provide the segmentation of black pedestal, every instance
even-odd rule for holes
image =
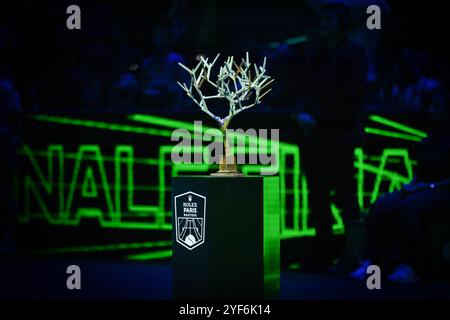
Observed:
[[[280,241],[279,222],[279,177],[228,177],[190,176],[173,178],[173,289],[174,299],[248,299],[277,298],[279,290]]]

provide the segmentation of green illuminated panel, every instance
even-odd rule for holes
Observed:
[[[53,124],[100,130],[109,130],[126,133],[163,137],[167,141],[146,157],[137,157],[133,145],[116,145],[113,152],[106,154],[99,144],[80,144],[76,150],[65,150],[63,145],[49,144],[46,150],[34,150],[25,143],[19,152],[28,169],[18,178],[18,195],[24,205],[18,221],[25,223],[33,219],[45,219],[49,224],[77,226],[84,219],[96,219],[101,227],[158,230],[171,230],[169,203],[165,202],[170,196],[170,177],[188,173],[205,174],[211,169],[208,164],[188,164],[174,165],[170,159],[173,146],[170,141],[171,129],[180,128],[193,132],[193,123],[149,115],[130,115],[127,119],[131,121],[159,127],[153,128],[55,116],[38,115],[32,116],[34,120]],[[296,145],[280,141],[279,151],[275,156],[279,174],[280,210],[281,217],[280,226],[282,239],[315,235],[315,229],[309,223],[309,211],[307,177],[302,173],[300,165],[300,148]],[[385,149],[379,154],[367,155],[360,147],[355,152],[355,161],[358,204],[364,212],[383,192],[395,190],[412,179],[414,162],[409,156],[408,149]],[[391,131],[369,128],[370,133],[389,134],[393,137],[413,141],[420,141],[426,133],[378,116],[371,116],[369,120],[403,132]],[[254,137],[245,136],[245,147],[239,150],[247,155],[257,153],[265,143]],[[156,180],[137,183],[135,173],[137,167],[156,172]],[[345,232],[339,208],[330,203],[331,212],[335,221],[333,228],[335,233]],[[256,174],[269,166],[255,165],[242,165],[241,170],[246,175]],[[145,201],[138,202],[137,191],[147,191]],[[204,153],[205,146],[192,148],[191,153]],[[201,135],[211,128],[202,127]],[[243,137],[237,133],[234,138]]]
[[[135,186],[133,179],[134,171],[133,146],[116,146],[114,157],[103,158],[99,145],[80,145],[75,157],[71,152],[67,158],[61,145],[49,145],[47,152],[34,152],[25,144],[20,152],[31,165],[31,169],[26,172],[23,177],[24,209],[19,218],[21,222],[27,222],[30,218],[47,219],[50,224],[69,225],[78,225],[83,218],[97,218],[102,227],[155,229],[170,230],[171,224],[164,221],[163,197],[159,197],[160,203],[153,206],[134,206],[134,189],[142,189],[154,190],[156,195],[166,192],[158,186]],[[114,162],[114,181],[107,180],[104,162]],[[74,163],[73,174],[68,177],[64,177],[63,164],[70,158]],[[141,164],[154,167],[168,165],[163,161],[145,161],[145,159],[139,159]],[[37,201],[40,210],[34,212],[29,208],[32,195]],[[146,219],[141,222],[132,221],[127,218],[137,216],[144,217],[154,217],[153,221]],[[47,168],[38,164],[37,158],[44,158],[47,154]],[[56,210],[51,211],[48,206],[55,202],[61,203]],[[126,170],[127,181],[121,182],[122,170]],[[126,194],[126,202],[122,203],[122,193]],[[103,204],[103,209],[98,208]],[[54,182],[55,178],[60,182]],[[68,180],[63,182],[63,178]],[[48,174],[44,175],[45,170]]]
[[[276,177],[265,177],[263,182],[264,202],[263,236],[264,272],[264,281],[265,295],[269,297],[272,292],[279,292],[280,274],[280,246],[279,209],[280,207],[278,189],[279,191],[279,179]]]

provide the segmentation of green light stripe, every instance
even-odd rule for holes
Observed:
[[[101,211],[97,209],[85,209],[81,208],[77,212],[77,221],[56,221],[49,220],[47,216],[42,216],[42,212],[27,212],[33,219],[38,220],[38,219],[42,220],[46,219],[49,223],[51,225],[79,226],[81,221],[81,217],[95,217],[95,219],[99,219],[100,227],[105,228],[129,229],[148,230],[158,230],[169,231],[173,228],[169,221],[162,224],[159,224],[155,222],[143,221],[139,222],[129,221],[105,221],[100,217]],[[159,208],[158,206],[150,207],[149,205],[145,210],[150,211],[154,213],[158,212]],[[19,223],[28,223],[28,220],[19,219]],[[170,213],[163,212],[164,217],[170,217]],[[58,216],[61,216],[61,213],[58,213]],[[119,213],[115,212],[114,215]]]
[[[287,229],[281,234],[280,239],[283,240],[295,238],[304,237],[312,237],[316,235],[316,230],[311,228],[305,230],[303,229],[299,230],[295,230]]]
[[[148,124],[155,125],[165,126],[170,128],[179,129],[185,129],[190,131],[194,131],[194,125],[193,123],[174,120],[168,118],[164,118],[151,115],[135,114],[137,115],[129,115],[128,119]],[[248,138],[250,143],[254,143],[260,141],[260,142],[265,140],[261,138],[257,138],[253,136],[231,133],[230,136],[231,138],[235,139],[239,137],[241,138],[243,137]],[[208,127],[202,125],[202,133],[205,133],[207,130],[216,129],[218,130],[218,128]],[[295,146],[287,143],[284,143],[280,141],[279,144],[281,146]],[[269,139],[267,142],[271,142]]]
[[[384,125],[389,126],[402,131],[415,135],[422,138],[426,138],[428,135],[424,132],[405,125],[376,115],[370,115],[369,118],[372,121],[377,122]]]
[[[159,160],[155,159],[147,158],[139,158],[133,157],[133,164],[157,165],[159,164]],[[113,162],[118,161],[121,163],[128,163],[128,160],[122,159],[116,159],[116,157],[108,156],[103,156],[103,161]],[[37,157],[48,158],[50,154],[48,151],[33,151],[33,155]],[[65,159],[71,159],[71,160],[75,159],[76,161],[78,154],[76,153],[64,152],[63,157]],[[98,159],[94,156],[87,155],[83,159],[97,161]],[[16,152],[20,155],[27,155],[23,147]],[[170,161],[165,161],[165,165],[169,165],[173,163]]]
[[[94,128],[107,130],[127,132],[140,134],[155,135],[168,137],[172,137],[172,132],[167,130],[131,126],[127,125],[116,124],[98,121],[71,118],[45,115],[34,115],[30,117],[35,120],[61,124],[62,124]],[[178,128],[182,129],[193,130],[193,124],[176,120],[148,115],[130,115],[129,118],[131,120],[143,122],[150,124],[163,125],[167,127]],[[257,138],[253,136],[243,135],[233,133],[229,136],[234,139],[244,136],[249,139],[249,143],[258,143],[264,140],[261,138]],[[208,127],[203,127],[202,133],[209,129],[215,129]],[[289,144],[278,142],[279,146],[289,145]]]
[[[69,247],[53,248],[38,250],[33,253],[40,254],[56,254],[77,253],[98,252],[111,251],[122,250],[135,249],[150,248],[171,246],[172,242],[170,241],[158,241],[154,242],[134,243],[124,243],[101,245],[95,245],[81,246]]]
[[[48,122],[62,124],[78,126],[100,129],[115,131],[119,131],[139,134],[154,135],[160,136],[171,137],[172,133],[171,131],[158,129],[148,128],[142,127],[138,127],[127,125],[116,124],[98,121],[71,118],[55,116],[41,115],[35,115],[30,116],[35,120]]]
[[[366,127],[364,131],[365,131],[365,133],[383,136],[399,139],[413,141],[417,142],[421,142],[422,138],[416,136],[405,134],[395,132],[391,131],[378,129],[369,127]]]
[[[67,188],[74,184],[75,188],[76,189],[82,189],[84,185],[85,184],[77,183],[79,184],[66,183],[50,182],[46,184],[42,182],[35,182],[36,185],[39,185],[45,187],[45,185],[47,185],[53,187],[58,187],[62,186],[63,188]],[[140,185],[134,184],[133,186],[134,190],[139,191],[150,191],[159,192],[160,190],[160,186],[156,185],[155,186],[145,185]],[[94,183],[91,185],[95,185],[95,187],[101,190],[105,188],[104,187],[103,185],[98,183]],[[126,185],[117,185],[116,183],[115,187],[120,187],[124,190],[125,190],[130,186]],[[25,186],[28,184],[21,182],[23,183],[19,183],[19,186]],[[196,166],[194,165],[188,165],[191,166]]]
[[[398,179],[399,182],[404,183],[409,183],[411,180],[395,172],[391,171],[385,169],[381,170],[378,167],[367,164],[363,164],[361,167],[363,170],[378,175],[382,176],[387,179]],[[360,168],[360,164],[358,162],[354,162],[354,167],[356,168]]]
[[[198,172],[206,171],[210,168],[204,164],[198,165],[177,166],[167,161],[173,146],[161,146],[156,159],[149,159],[152,165],[158,165],[158,182],[160,190],[158,204],[145,206],[134,203],[134,192],[138,190],[145,191],[147,187],[134,185],[133,170],[135,163],[151,164],[143,159],[134,159],[134,150],[132,146],[124,145],[117,145],[113,156],[104,156],[99,145],[82,145],[79,153],[65,153],[62,145],[50,145],[47,152],[33,151],[26,147],[21,151],[25,158],[30,158],[32,169],[37,172],[17,185],[24,185],[27,193],[37,198],[40,211],[32,210],[28,207],[20,222],[26,222],[30,219],[47,219],[50,225],[78,226],[83,219],[97,219],[100,227],[113,228],[156,230],[171,230],[170,212],[166,211],[167,194],[171,188],[166,185],[168,177],[181,171]],[[58,208],[56,212],[49,212],[45,201],[51,201],[55,191],[55,197],[66,192],[67,183],[57,177],[63,177],[63,160],[68,158],[79,161],[96,160],[100,165],[104,161],[115,161],[114,168],[117,175],[114,185],[115,207],[108,208],[105,214],[102,209],[84,208],[77,209],[74,219],[66,219],[66,206]],[[280,142],[279,156],[280,196],[282,219],[281,235],[283,239],[315,235],[315,230],[308,225],[309,219],[308,191],[305,176],[300,174],[300,151],[297,145]],[[383,149],[383,156],[375,156],[359,153],[354,166],[358,168],[358,200],[362,210],[365,202],[373,202],[381,192],[381,185],[389,184],[389,189],[396,188],[399,184],[408,182],[412,176],[412,166],[415,162],[409,158],[407,149]],[[152,136],[151,132],[165,125],[167,134],[173,128],[184,128],[193,130],[193,123],[186,122],[148,115],[134,115],[130,119],[148,120],[152,123],[123,123],[129,125],[111,124],[104,122],[48,116],[34,116],[36,120],[64,123],[69,120],[71,125],[81,125],[95,128],[116,130],[115,126],[125,129],[140,130]],[[385,135],[395,138],[417,141],[421,140],[419,136],[396,131],[390,127],[385,129],[367,128],[371,133]],[[406,176],[396,172],[385,170],[389,163],[403,164],[408,172]],[[244,165],[241,172],[250,173],[265,168],[261,165]],[[375,174],[375,184],[365,182],[372,191],[367,191],[364,182],[370,174]],[[48,162],[42,162],[42,169],[37,161],[37,157],[46,157]],[[78,188],[80,181],[75,179],[71,184],[74,190]],[[256,152],[257,148],[250,146],[244,152]],[[203,146],[190,151],[200,152],[204,150]],[[381,162],[370,166],[367,161]],[[140,220],[128,218],[137,216],[144,217]],[[104,184],[97,184],[98,190],[103,189]],[[65,200],[65,195],[60,195],[62,205]],[[337,220],[332,229],[340,227]],[[152,252],[150,256],[142,257],[142,261],[151,258]],[[102,173],[100,178],[107,181]],[[375,122],[381,118],[374,116]],[[210,128],[202,127],[202,132]],[[155,189],[156,185],[147,188]],[[53,189],[59,185],[61,189]],[[126,191],[125,198],[121,194]],[[128,184],[128,191],[124,190]]]
[[[186,129],[190,131],[194,130],[194,123],[187,122],[165,118],[157,116],[151,115],[134,114],[127,117],[129,120],[141,122],[149,124],[156,125],[173,128],[177,128]]]
[[[138,254],[127,255],[124,259],[138,261],[152,260],[159,259],[168,258],[172,257],[172,250],[163,250],[161,251],[150,252],[146,253]]]

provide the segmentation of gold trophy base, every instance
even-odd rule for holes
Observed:
[[[215,176],[234,177],[240,177],[244,176],[243,174],[237,171],[237,167],[235,159],[235,157],[228,157],[222,156],[222,158],[219,164],[219,171],[214,173],[211,173],[211,176]]]

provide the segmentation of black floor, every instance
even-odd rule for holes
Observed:
[[[171,283],[172,280],[170,262],[131,262],[70,259],[0,259],[0,299],[102,299],[172,299]],[[350,280],[343,276],[328,274],[317,274],[286,271],[281,273],[281,288],[280,299],[285,300],[333,299],[450,299],[450,283],[424,283],[412,285],[395,285],[383,281],[381,290],[368,290],[364,282],[357,282]],[[69,291],[66,287],[66,267],[71,264],[78,264],[81,269],[82,289]]]

